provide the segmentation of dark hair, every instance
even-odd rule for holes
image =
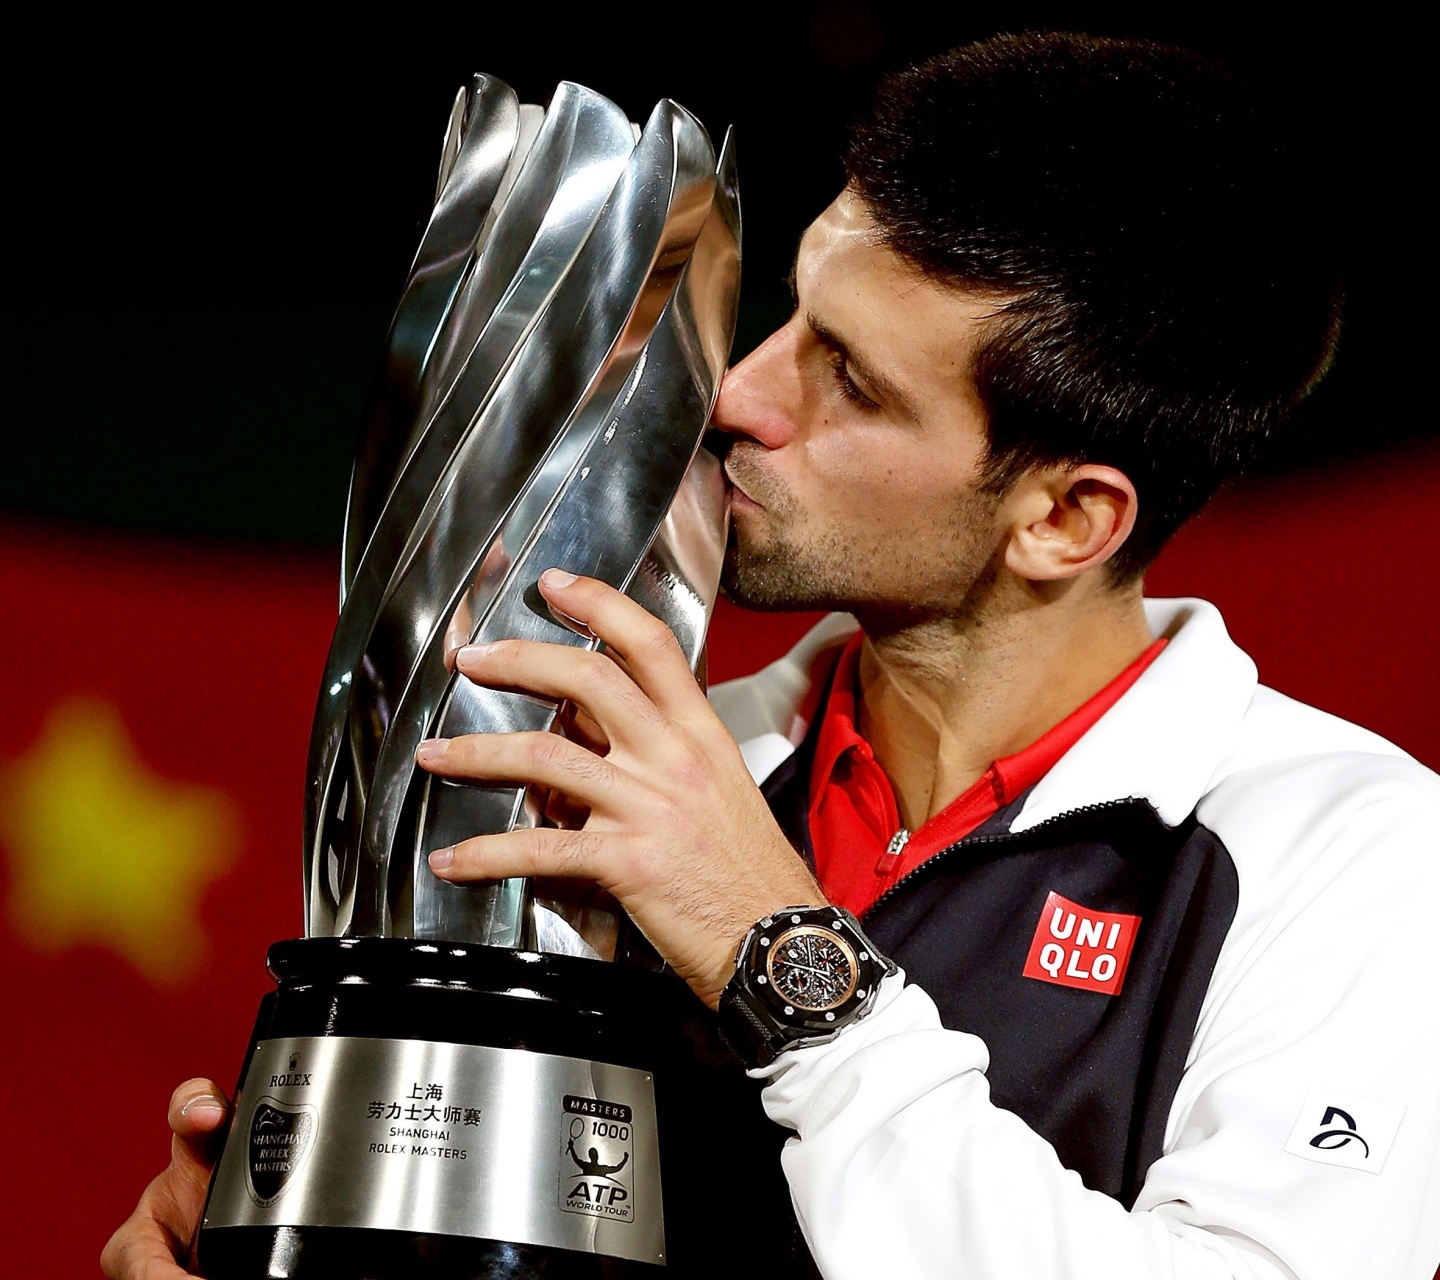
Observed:
[[[1137,577],[1173,531],[1249,461],[1280,419],[1317,383],[1330,361],[1339,327],[1338,250],[1296,139],[1268,117],[1255,93],[1206,59],[1166,46],[1069,34],[1000,35],[892,74],[883,81],[871,110],[854,126],[846,156],[847,174],[893,250],[934,278],[1006,299],[971,368],[987,413],[990,447],[986,481],[999,492],[1031,465],[1101,462],[1126,472],[1141,494],[1135,532],[1110,563],[1117,581]]]

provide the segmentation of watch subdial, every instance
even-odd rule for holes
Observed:
[[[797,1009],[813,1013],[835,1009],[855,991],[857,963],[855,953],[844,939],[825,929],[803,924],[781,934],[770,949],[766,963],[766,973],[774,993]]]

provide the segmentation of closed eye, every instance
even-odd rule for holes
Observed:
[[[826,355],[835,387],[843,399],[866,411],[880,410],[881,406],[861,390],[849,372],[848,361],[844,351],[833,347],[827,347]]]
[[[812,312],[807,311],[803,319],[813,338],[825,352],[832,382],[841,398],[864,412],[884,411],[887,406],[912,421],[919,422],[919,415],[910,396],[863,361],[853,356],[846,342]],[[798,313],[800,309],[796,271],[793,266],[786,280]],[[885,398],[884,404],[867,393],[856,380],[856,373],[863,382]]]

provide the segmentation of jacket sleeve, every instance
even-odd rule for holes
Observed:
[[[1258,779],[1269,802],[1257,808],[1243,789],[1217,795],[1212,815],[1243,845],[1264,852],[1264,866],[1241,878],[1242,906],[1215,972],[1170,1117],[1162,1156],[1152,1165],[1133,1211],[1083,1185],[1040,1136],[989,1100],[986,1047],[977,1037],[944,1028],[924,991],[889,980],[874,1014],[826,1044],[788,1052],[765,1070],[764,1106],[772,1119],[795,1130],[782,1158],[802,1229],[826,1280],[886,1275],[1001,1280],[1032,1276],[1071,1280],[1357,1280],[1361,1277],[1430,1280],[1440,1259],[1440,889],[1439,789],[1395,784],[1393,773],[1362,783],[1342,772],[1302,779],[1310,794],[1347,797],[1330,812],[1287,812],[1287,778]]]

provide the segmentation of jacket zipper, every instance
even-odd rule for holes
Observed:
[[[867,919],[904,886],[933,867],[937,862],[963,849],[1008,842],[1061,825],[1077,818],[1145,803],[1136,796],[1123,799],[1100,802],[1080,806],[1057,815],[1019,833],[1010,831],[980,836],[970,835],[940,850],[911,870],[873,902],[864,912],[862,920]],[[898,857],[911,835],[902,827],[891,840],[881,861],[893,854]]]
[[[891,838],[878,860],[873,873],[880,877],[888,876],[900,858],[911,837],[911,832],[902,826]]]

